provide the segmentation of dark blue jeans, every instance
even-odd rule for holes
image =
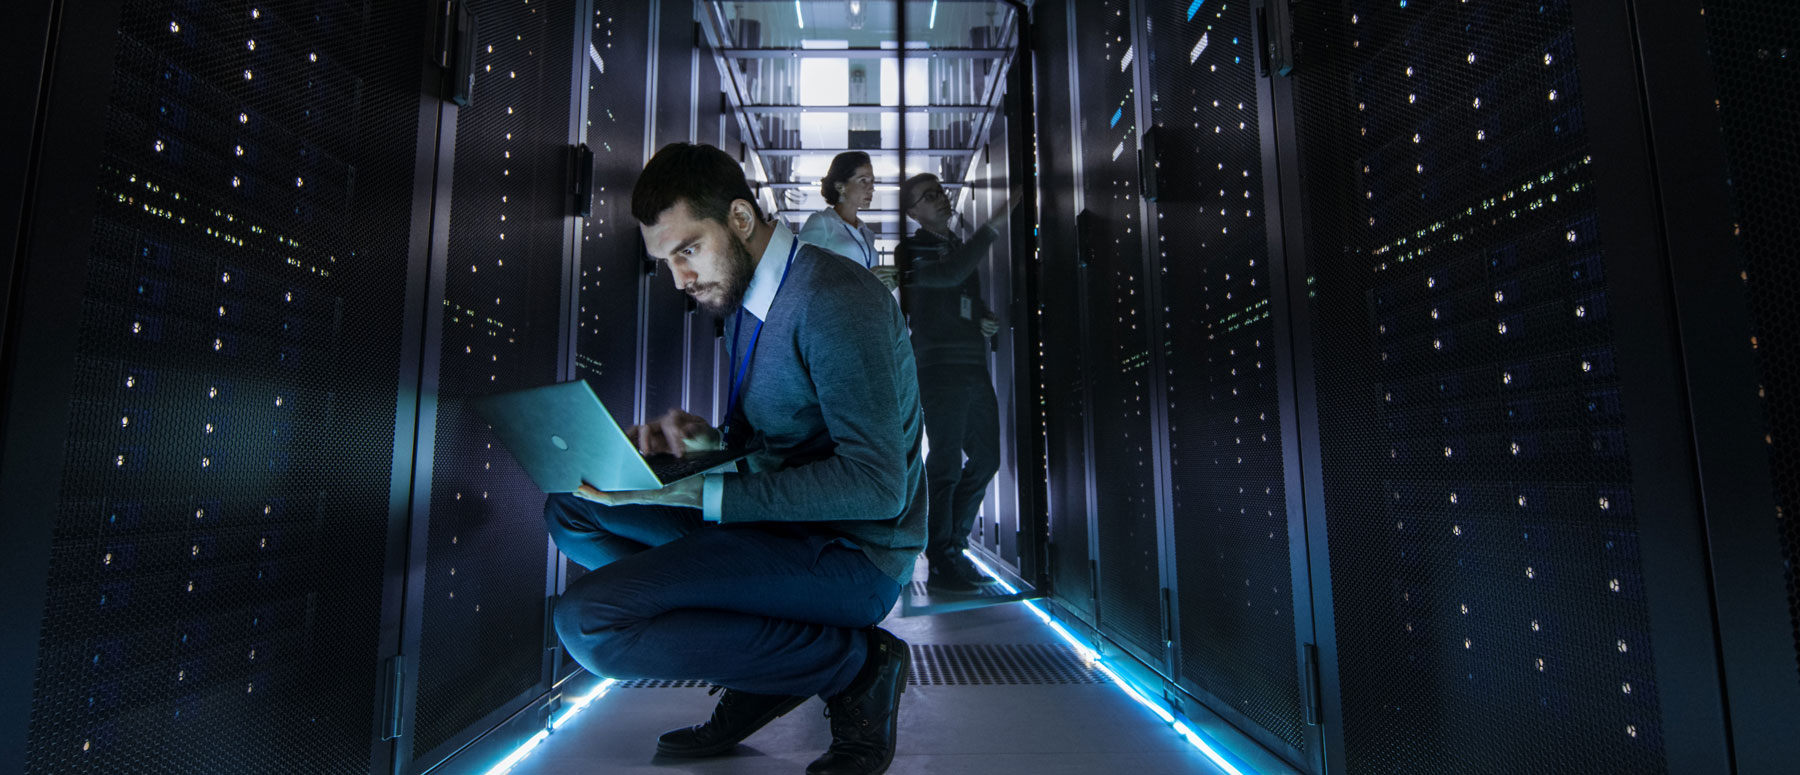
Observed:
[[[899,598],[900,585],[841,539],[810,532],[804,525],[778,523],[706,525],[697,509],[643,505],[608,507],[559,493],[546,502],[546,523],[560,550],[592,571],[573,582],[555,607],[555,626],[571,656],[592,672],[612,678],[702,679],[733,689],[763,694],[831,697],[847,688],[866,660],[866,640],[860,629],[881,621]]]

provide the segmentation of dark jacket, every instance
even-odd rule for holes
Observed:
[[[978,267],[999,235],[992,227],[983,227],[966,243],[953,236],[949,239],[921,228],[900,244],[902,267],[910,260],[910,270],[904,280],[903,298],[911,327],[911,337],[917,365],[920,370],[935,366],[986,365],[989,352],[988,338],[981,333],[981,320],[991,315],[981,291]],[[963,310],[965,297],[968,305],[966,317]]]

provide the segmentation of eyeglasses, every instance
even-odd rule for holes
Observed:
[[[924,190],[912,203],[905,205],[904,209],[909,210],[918,205],[928,200],[939,199],[947,199],[947,194],[942,186],[934,186]]]

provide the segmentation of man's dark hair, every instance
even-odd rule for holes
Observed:
[[[759,222],[763,219],[763,214],[744,176],[742,167],[726,153],[711,145],[678,142],[667,145],[658,151],[644,168],[634,187],[631,198],[632,215],[645,226],[654,225],[666,211],[683,201],[687,202],[695,218],[727,223],[731,202],[740,199],[750,202]]]
[[[929,173],[920,173],[905,180],[901,185],[899,198],[903,213],[909,210],[920,201],[921,196],[916,192],[929,184],[936,183],[941,184],[937,175]]]
[[[821,182],[821,193],[827,203],[834,206],[838,204],[840,195],[835,184],[847,182],[861,166],[872,166],[871,157],[864,151],[846,151],[835,156],[826,175]]]

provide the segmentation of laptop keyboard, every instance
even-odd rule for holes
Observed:
[[[708,452],[692,453],[680,458],[664,455],[648,458],[647,462],[658,479],[666,485],[706,471],[742,457],[744,453],[737,451],[722,450]]]

